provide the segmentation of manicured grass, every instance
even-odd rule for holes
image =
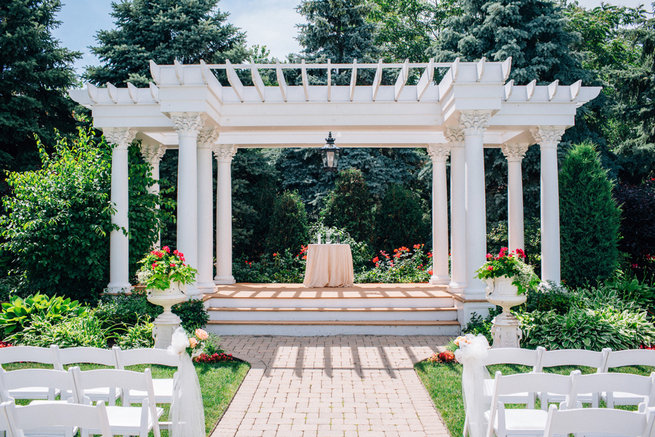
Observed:
[[[237,361],[232,362],[222,362],[214,364],[202,363],[195,363],[195,368],[198,375],[203,399],[206,433],[210,434],[225,411],[248,371],[250,367],[248,363]],[[129,370],[141,371],[147,367],[151,367],[153,378],[172,378],[175,370],[169,367],[140,365],[129,367]],[[15,363],[2,366],[7,371],[25,368],[51,368],[50,366],[31,363]],[[102,367],[102,366],[84,365],[79,366],[83,371]],[[164,418],[168,415],[169,404],[165,407]],[[166,437],[168,433],[162,430],[162,437]]]
[[[462,393],[461,381],[462,365],[457,363],[436,364],[426,361],[416,363],[415,368],[419,377],[428,391],[434,403],[450,433],[454,437],[458,437],[462,435],[465,416]],[[529,372],[531,368],[513,365],[496,365],[488,367],[491,375],[500,370],[504,375],[511,374]],[[636,366],[634,367],[626,367],[617,369],[618,371],[643,375],[649,375],[655,368]],[[549,372],[567,375],[578,367],[566,366],[545,369]],[[597,369],[581,367],[582,373],[594,373]]]

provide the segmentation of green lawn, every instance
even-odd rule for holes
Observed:
[[[202,393],[205,413],[205,425],[207,434],[210,434],[225,411],[248,371],[250,367],[247,363],[234,361],[236,362],[223,362],[215,364],[199,363],[194,364],[198,375]],[[127,368],[131,370],[141,371],[147,367],[151,367],[154,378],[172,378],[174,372],[173,368],[161,366],[148,366],[142,365]],[[46,368],[50,366],[30,363],[15,363],[3,365],[4,369],[8,371],[24,368]],[[86,370],[103,367],[92,365],[80,365],[82,370]],[[169,407],[167,404],[164,415],[167,416]],[[166,437],[168,433],[162,430],[162,437]]]
[[[434,403],[450,433],[454,437],[462,436],[465,415],[462,396],[461,379],[462,366],[458,363],[438,364],[423,361],[416,364],[415,368],[421,380],[428,391]],[[496,365],[488,367],[492,376],[496,371],[500,371],[504,374],[509,374],[529,372],[531,368],[513,365]],[[649,375],[655,368],[637,366],[639,367],[626,367],[618,369],[622,372],[644,375]],[[577,367],[563,366],[546,369],[547,372],[563,374],[568,374]],[[580,367],[581,373],[593,373],[597,369]]]

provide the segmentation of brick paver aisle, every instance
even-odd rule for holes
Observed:
[[[212,436],[371,436],[434,436],[447,437],[448,433],[425,389],[414,371],[413,364],[442,349],[449,339],[436,336],[344,336],[322,337],[276,337],[224,336],[221,345],[228,352],[251,363],[252,367],[230,406]]]

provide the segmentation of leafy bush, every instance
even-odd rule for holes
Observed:
[[[622,300],[631,302],[648,312],[651,317],[655,316],[654,312],[655,308],[655,285],[651,285],[640,281],[635,277],[630,278],[620,272],[613,278],[605,283],[603,287],[612,289],[616,291],[618,295]]]
[[[647,320],[645,312],[626,310],[621,311],[609,306],[597,308],[581,308],[575,307],[566,314],[558,314],[554,311],[536,311],[517,314],[523,332],[522,347],[531,348],[542,346],[548,349],[581,349],[600,350],[607,347],[617,350],[637,348],[642,345],[649,345],[655,343],[655,326]]]
[[[593,144],[585,143],[572,147],[562,164],[559,177],[560,189],[562,276],[568,285],[577,286],[584,285],[588,283],[595,284],[611,276],[618,265],[618,245],[620,217],[620,210],[612,196],[612,184],[600,161],[600,157]]]
[[[430,216],[424,213],[419,196],[411,190],[399,184],[393,184],[387,190],[377,211],[375,223],[375,229],[377,236],[377,248],[388,249],[409,243],[414,244],[427,242],[430,237]]]
[[[287,250],[296,251],[300,246],[308,243],[308,226],[307,217],[304,205],[299,195],[295,192],[285,191],[275,199],[272,213],[270,219],[270,231],[268,237],[266,248],[269,253],[278,252],[283,252]]]
[[[462,329],[463,334],[484,335],[491,346],[493,340],[491,330],[494,317],[499,314],[503,310],[499,307],[496,307],[489,310],[489,314],[485,317],[483,317],[479,314],[475,313],[472,314],[469,323]]]
[[[259,259],[250,261],[246,258],[242,257],[233,263],[233,274],[237,282],[266,283],[298,283],[303,281],[306,263],[305,246],[302,246],[299,252],[295,255],[288,249],[282,252],[270,253],[262,255]]]
[[[13,194],[2,199],[7,214],[0,219],[3,229],[2,235],[6,240],[2,248],[12,255],[13,273],[20,277],[19,290],[23,294],[37,292],[50,293],[54,290],[72,297],[94,301],[108,281],[109,234],[112,229],[111,219],[110,182],[111,147],[102,140],[95,138],[91,128],[78,128],[78,135],[70,144],[65,137],[58,135],[53,154],[48,155],[44,144],[38,143],[42,166],[38,170],[10,173],[6,180]]]
[[[536,311],[554,311],[558,314],[565,314],[569,311],[575,300],[575,295],[564,286],[549,282],[546,287],[540,287],[527,294],[527,300],[525,306],[525,311],[529,312]]]
[[[422,244],[415,244],[411,250],[404,246],[394,249],[393,256],[384,251],[380,251],[378,255],[371,260],[375,267],[373,269],[361,272],[356,275],[355,282],[362,283],[409,283],[428,282],[432,274],[431,266],[432,260],[432,254],[429,252],[426,253]]]
[[[49,297],[39,293],[29,296],[24,299],[18,296],[11,297],[10,301],[2,304],[2,312],[0,312],[0,327],[2,327],[4,335],[23,330],[31,325],[34,319],[39,318],[57,323],[68,316],[82,316],[87,312],[87,308],[80,305],[78,301],[73,301],[69,298],[64,299],[60,296]]]
[[[374,228],[373,203],[369,189],[360,170],[350,168],[340,172],[335,183],[335,189],[329,193],[325,207],[321,213],[324,223],[328,226],[343,229],[357,241],[364,242],[368,244],[372,243]]]
[[[107,338],[110,332],[102,326],[102,321],[91,312],[85,312],[77,316],[69,316],[57,321],[49,318],[39,316],[33,319],[32,323],[22,331],[18,331],[8,338],[11,343],[16,344],[45,347],[56,344],[63,348],[83,346],[103,348],[107,347]]]
[[[620,230],[622,238],[618,248],[628,254],[630,266],[641,279],[655,277],[655,226],[652,225],[655,221],[655,180],[650,179],[639,185],[618,184],[615,191],[617,200],[622,206],[621,226]]]
[[[138,323],[127,328],[124,334],[117,335],[115,344],[122,349],[145,348],[150,348],[154,346],[153,329],[153,323],[146,318],[146,320]]]
[[[192,332],[199,328],[201,328],[205,326],[209,320],[209,316],[202,300],[198,299],[193,299],[177,304],[172,307],[172,311],[182,319],[182,327],[187,331]]]

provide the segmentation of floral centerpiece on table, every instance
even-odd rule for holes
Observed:
[[[176,250],[171,251],[168,246],[164,246],[161,250],[153,250],[141,260],[138,262],[141,266],[137,274],[138,281],[147,289],[165,290],[171,288],[171,283],[190,284],[195,281],[196,269],[186,264],[183,253]]]
[[[521,248],[514,251],[508,251],[508,247],[503,247],[497,255],[487,254],[487,260],[476,272],[476,277],[483,280],[504,277],[512,279],[512,284],[517,287],[518,294],[524,294],[531,289],[535,288],[540,282],[539,278],[529,264],[525,263],[525,253]]]

